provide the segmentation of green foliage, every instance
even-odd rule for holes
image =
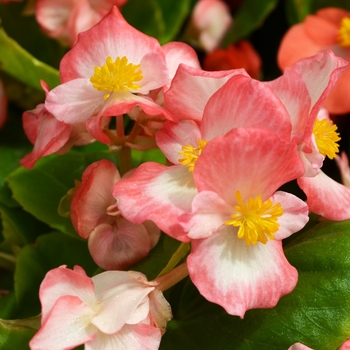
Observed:
[[[284,250],[289,262],[298,269],[299,277],[298,284],[292,293],[283,297],[275,308],[248,311],[243,319],[229,315],[219,306],[210,303],[200,296],[195,287],[188,281],[182,291],[177,311],[174,320],[169,323],[169,327],[161,343],[161,350],[189,349],[194,350],[208,349],[215,350],[227,349],[248,350],[257,349],[261,350],[286,349],[294,343],[301,342],[314,349],[327,350],[336,349],[349,337],[350,331],[350,258],[348,254],[350,247],[350,221],[338,222],[325,221],[319,224],[303,234],[295,240]],[[170,301],[178,296],[170,295]]]

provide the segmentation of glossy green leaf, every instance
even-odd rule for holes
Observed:
[[[99,152],[85,153],[72,151],[62,156],[58,156],[54,155],[41,159],[32,170],[22,168],[18,168],[7,178],[14,197],[23,207],[27,211],[37,218],[53,228],[76,237],[78,237],[71,223],[70,218],[66,218],[59,215],[58,208],[61,198],[67,194],[68,190],[74,187],[74,180],[80,180],[82,173],[88,165],[95,161],[102,159],[108,159],[116,164],[117,158],[116,154],[105,152]]]
[[[164,20],[162,14],[161,8],[155,0],[129,0],[122,8],[122,13],[127,22],[142,32],[159,40],[163,35],[165,27]]]
[[[15,41],[7,35],[3,28],[0,28],[0,65],[2,70],[28,85],[41,90],[40,79],[41,79],[47,82],[52,89],[60,83],[58,71],[50,66],[38,60],[25,50]]]
[[[315,13],[319,9],[329,7],[337,7],[346,9],[350,11],[350,2],[347,0],[302,0],[304,1],[296,0],[286,0],[286,8],[287,18],[290,24],[294,24],[303,21],[307,15]]]
[[[157,2],[162,11],[165,27],[164,33],[160,39],[161,44],[164,44],[173,40],[180,31],[183,26],[185,21],[189,15],[191,7],[191,0],[179,0],[175,1],[169,0],[157,0]]]
[[[226,47],[230,44],[247,37],[252,31],[258,28],[262,25],[269,14],[273,11],[277,4],[278,0],[247,0],[243,1],[234,17],[233,25],[230,28],[223,39],[222,46]]]
[[[209,349],[213,350],[230,349],[244,350],[249,349],[269,350],[274,349],[286,349],[294,343],[300,342],[314,349],[335,350],[350,336],[350,221],[338,222],[330,222],[326,221],[319,224],[296,239],[285,250],[287,258],[299,271],[299,278],[297,286],[292,293],[281,298],[277,306],[271,309],[249,310],[243,320],[238,317],[229,315],[219,306],[209,303],[201,297],[189,280],[182,292],[174,320],[169,323],[169,327],[162,340],[160,350],[190,349],[195,350]],[[171,296],[176,300],[177,296],[171,295],[169,299],[171,304]]]
[[[145,162],[151,161],[166,165],[166,158],[164,154],[159,150],[161,149],[155,148],[157,149],[152,149],[144,151],[142,151],[132,150],[132,161],[133,167],[136,167]]]
[[[58,232],[54,232],[39,237],[35,245],[28,245],[22,249],[17,259],[15,274],[14,278],[15,282],[15,292],[20,311],[17,317],[28,317],[40,313],[40,305],[38,297],[39,287],[46,273],[51,269],[58,267],[62,265],[66,265],[72,269],[74,265],[78,265],[84,268],[87,274],[91,276],[97,267],[90,256],[87,245],[87,241],[80,241]]]

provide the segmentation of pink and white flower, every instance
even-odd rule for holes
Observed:
[[[149,252],[157,243],[160,235],[160,231],[153,222],[149,221],[139,224],[132,223],[121,216],[115,199],[112,194],[114,184],[120,180],[120,175],[115,165],[111,162],[107,160],[101,160],[90,165],[86,168],[82,176],[82,182],[77,188],[72,198],[71,207],[71,217],[73,225],[80,236],[88,240],[88,245],[90,253],[97,265],[107,270],[123,270],[135,264],[147,256]]]
[[[268,130],[244,128],[237,128],[209,142],[198,159],[194,171],[194,179],[199,193],[193,198],[192,211],[179,217],[179,221],[191,240],[191,252],[187,259],[190,278],[205,298],[224,307],[229,314],[237,315],[243,318],[246,310],[254,308],[270,308],[276,305],[281,296],[291,292],[297,283],[297,270],[289,264],[284,255],[281,240],[304,227],[308,220],[308,209],[305,203],[293,195],[277,190],[281,185],[302,175],[304,170],[295,143],[282,141],[278,135]]]
[[[87,350],[99,349],[110,350],[158,350],[162,334],[168,321],[171,317],[170,307],[160,291],[156,290],[157,282],[148,282],[145,276],[138,272],[107,271],[90,278],[81,267],[75,265],[74,270],[61,267],[49,271],[41,284],[39,294],[42,307],[42,313],[41,328],[29,343],[31,350],[50,349],[55,350],[72,349],[84,343]]]

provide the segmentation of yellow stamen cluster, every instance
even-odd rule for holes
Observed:
[[[182,151],[178,153],[182,158],[178,159],[179,162],[183,165],[187,166],[189,171],[193,173],[195,164],[203,149],[207,143],[207,141],[199,139],[198,140],[198,145],[197,147],[193,147],[193,146],[189,144],[185,146],[182,146]]]
[[[233,206],[237,213],[231,215],[232,220],[225,221],[225,225],[230,225],[239,227],[238,238],[244,239],[248,247],[251,243],[255,245],[258,241],[264,244],[267,242],[267,238],[274,239],[274,234],[279,228],[278,218],[283,215],[283,210],[280,203],[273,204],[271,199],[262,202],[260,193],[257,198],[249,198],[247,205],[243,201],[240,191],[236,191],[236,198],[238,205]]]
[[[338,35],[337,39],[340,46],[345,47],[350,47],[350,18],[348,17],[344,17],[341,22],[340,27],[338,31]]]
[[[318,150],[321,154],[330,158],[331,159],[335,158],[337,153],[339,152],[339,146],[336,142],[340,140],[339,133],[336,133],[337,127],[332,121],[325,119],[319,120],[321,119],[316,119],[313,129],[313,134],[314,134]]]
[[[106,58],[106,63],[101,66],[95,66],[94,71],[94,75],[90,79],[91,84],[92,82],[93,87],[99,91],[107,91],[103,98],[106,99],[114,92],[121,90],[127,91],[132,90],[137,90],[142,86],[134,82],[137,82],[143,80],[142,71],[138,68],[140,68],[140,64],[134,65],[136,64],[128,63],[128,59],[124,56],[121,58],[118,56],[114,62],[110,56]]]

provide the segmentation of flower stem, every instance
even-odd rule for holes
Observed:
[[[154,280],[154,281],[158,282],[157,289],[161,291],[164,291],[170,288],[179,282],[183,279],[189,275],[188,271],[187,264],[186,262],[178,266],[166,274],[159,277]]]

